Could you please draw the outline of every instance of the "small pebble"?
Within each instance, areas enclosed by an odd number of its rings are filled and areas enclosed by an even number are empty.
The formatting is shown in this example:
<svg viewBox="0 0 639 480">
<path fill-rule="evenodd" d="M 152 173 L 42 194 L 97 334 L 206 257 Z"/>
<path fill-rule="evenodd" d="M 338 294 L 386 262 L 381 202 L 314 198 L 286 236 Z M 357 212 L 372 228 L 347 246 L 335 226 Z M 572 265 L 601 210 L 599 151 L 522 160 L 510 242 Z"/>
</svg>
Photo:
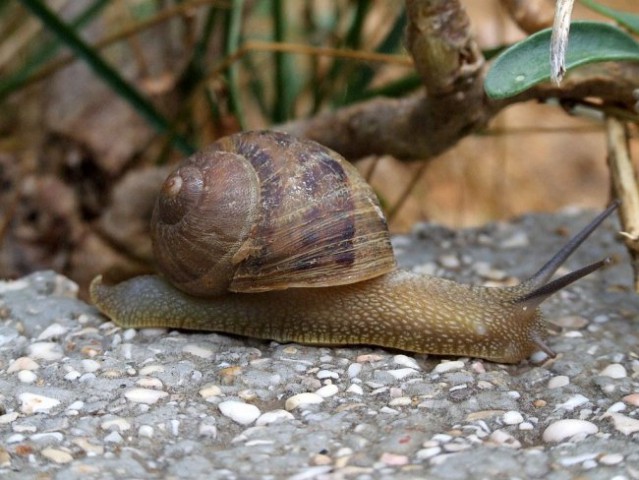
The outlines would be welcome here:
<svg viewBox="0 0 639 480">
<path fill-rule="evenodd" d="M 216 385 L 209 385 L 199 390 L 199 394 L 205 399 L 222 395 L 222 391 L 220 387 Z"/>
<path fill-rule="evenodd" d="M 72 441 L 76 445 L 86 452 L 87 456 L 99 456 L 104 454 L 104 449 L 103 445 L 99 444 L 92 443 L 89 439 L 85 438 L 77 438 Z"/>
<path fill-rule="evenodd" d="M 328 370 L 319 370 L 316 375 L 318 379 L 322 380 L 330 378 L 331 379 L 339 379 L 339 374 L 336 372 Z"/>
<path fill-rule="evenodd" d="M 350 393 L 357 395 L 363 395 L 363 390 L 361 386 L 357 384 L 353 384 L 349 386 L 350 387 L 346 390 L 349 394 Z"/>
<path fill-rule="evenodd" d="M 141 425 L 138 429 L 138 435 L 142 437 L 151 438 L 154 436 L 154 428 L 150 425 Z"/>
<path fill-rule="evenodd" d="M 575 437 L 584 437 L 598 432 L 598 427 L 593 423 L 588 421 L 575 419 L 564 419 L 556 421 L 548 426 L 545 430 L 542 436 L 543 440 L 548 443 L 553 442 L 558 442 Z"/>
<path fill-rule="evenodd" d="M 207 437 L 215 439 L 216 438 L 218 433 L 216 425 L 208 423 L 201 423 L 198 429 L 198 434 L 203 437 Z"/>
<path fill-rule="evenodd" d="M 576 394 L 571 397 L 563 403 L 559 404 L 555 407 L 555 411 L 561 409 L 567 410 L 568 411 L 572 411 L 576 408 L 581 406 L 589 402 L 590 400 L 584 396 L 580 394 Z"/>
<path fill-rule="evenodd" d="M 622 414 L 618 413 L 606 413 L 604 417 L 612 418 L 614 426 L 617 430 L 625 435 L 629 435 L 639 431 L 639 419 L 632 418 Z"/>
<path fill-rule="evenodd" d="M 465 365 L 463 361 L 442 361 L 433 369 L 433 373 L 439 373 L 439 374 L 457 370 L 464 368 Z"/>
<path fill-rule="evenodd" d="M 208 359 L 212 357 L 214 352 L 210 349 L 194 344 L 186 344 L 182 349 L 182 351 L 201 358 Z"/>
<path fill-rule="evenodd" d="M 57 407 L 61 402 L 57 399 L 27 392 L 19 394 L 18 398 L 21 403 L 20 411 L 25 414 L 42 413 L 48 413 L 53 408 Z"/>
<path fill-rule="evenodd" d="M 259 408 L 254 405 L 234 400 L 228 400 L 220 403 L 218 407 L 223 415 L 242 425 L 248 425 L 254 422 L 261 414 Z"/>
<path fill-rule="evenodd" d="M 61 464 L 65 464 L 73 461 L 73 456 L 69 453 L 65 451 L 57 449 L 51 448 L 44 448 L 40 453 L 46 458 L 56 463 Z"/>
<path fill-rule="evenodd" d="M 639 406 L 639 393 L 634 393 L 625 396 L 622 398 L 623 402 L 629 405 L 635 406 Z"/>
<path fill-rule="evenodd" d="M 101 423 L 101 428 L 108 431 L 111 430 L 115 430 L 121 432 L 128 431 L 131 427 L 130 422 L 123 418 L 112 418 Z"/>
<path fill-rule="evenodd" d="M 612 453 L 610 454 L 606 454 L 600 457 L 599 459 L 599 463 L 610 466 L 620 464 L 624 459 L 623 455 L 618 453 Z"/>
<path fill-rule="evenodd" d="M 1 415 L 0 416 L 0 425 L 5 424 L 11 423 L 16 420 L 19 416 L 19 412 L 12 412 Z"/>
<path fill-rule="evenodd" d="M 422 449 L 417 451 L 416 456 L 418 459 L 423 460 L 428 459 L 437 455 L 442 452 L 442 448 L 438 446 L 434 447 L 431 447 Z"/>
<path fill-rule="evenodd" d="M 586 327 L 589 323 L 588 319 L 577 315 L 573 315 L 569 316 L 566 316 L 554 319 L 551 321 L 553 324 L 563 328 L 574 329 L 580 329 Z"/>
<path fill-rule="evenodd" d="M 101 364 L 97 361 L 92 359 L 83 359 L 81 362 L 82 367 L 85 372 L 91 373 L 95 372 L 101 368 Z"/>
<path fill-rule="evenodd" d="M 617 379 L 621 378 L 625 378 L 627 375 L 626 369 L 621 364 L 615 363 L 609 365 L 600 372 L 599 375 Z"/>
<path fill-rule="evenodd" d="M 410 368 L 417 370 L 422 370 L 415 358 L 402 354 L 398 354 L 393 357 L 393 362 L 398 365 L 405 367 Z"/>
<path fill-rule="evenodd" d="M 34 383 L 37 379 L 37 375 L 31 371 L 27 370 L 23 370 L 19 372 L 18 373 L 18 378 L 20 382 L 28 384 Z"/>
<path fill-rule="evenodd" d="M 21 357 L 11 362 L 7 369 L 7 373 L 13 373 L 18 372 L 23 370 L 27 370 L 31 371 L 39 369 L 39 364 L 29 357 Z"/>
<path fill-rule="evenodd" d="M 329 384 L 322 387 L 315 391 L 316 394 L 323 398 L 327 398 L 332 396 L 338 393 L 338 389 L 337 385 L 333 384 Z"/>
<path fill-rule="evenodd" d="M 295 417 L 289 412 L 282 409 L 278 409 L 263 413 L 257 420 L 256 423 L 257 426 L 263 426 L 271 424 L 285 421 L 294 420 Z"/>
<path fill-rule="evenodd" d="M 64 355 L 63 349 L 59 344 L 52 342 L 37 342 L 28 346 L 27 351 L 29 357 L 52 362 L 55 361 L 60 360 Z"/>
<path fill-rule="evenodd" d="M 380 461 L 385 464 L 391 466 L 400 466 L 408 464 L 409 460 L 408 456 L 396 454 L 388 452 L 384 452 L 380 457 Z"/>
<path fill-rule="evenodd" d="M 58 337 L 62 336 L 68 332 L 68 328 L 56 323 L 53 323 L 43 330 L 37 338 L 39 340 L 47 340 L 51 338 Z"/>
<path fill-rule="evenodd" d="M 288 398 L 285 403 L 286 410 L 292 410 L 296 408 L 301 407 L 312 404 L 317 404 L 322 403 L 324 399 L 319 395 L 315 393 L 305 392 L 307 393 L 301 393 Z"/>
<path fill-rule="evenodd" d="M 460 267 L 461 263 L 457 255 L 451 254 L 441 255 L 438 259 L 438 263 L 443 267 L 449 269 L 456 269 Z"/>
<path fill-rule="evenodd" d="M 412 368 L 401 368 L 403 369 L 387 370 L 387 374 L 388 373 L 396 379 L 401 380 L 408 377 L 419 373 L 418 371 Z"/>
<path fill-rule="evenodd" d="M 560 375 L 558 376 L 552 377 L 548 382 L 548 388 L 551 389 L 560 388 L 565 386 L 569 384 L 570 380 L 568 376 Z"/>
<path fill-rule="evenodd" d="M 520 412 L 516 411 L 507 411 L 502 417 L 502 421 L 507 425 L 516 425 L 521 423 L 525 420 L 524 419 Z"/>
<path fill-rule="evenodd" d="M 362 369 L 362 364 L 360 363 L 354 363 L 350 364 L 347 370 L 348 375 L 350 379 L 357 377 L 360 373 Z"/>
<path fill-rule="evenodd" d="M 410 397 L 396 397 L 398 398 L 393 398 L 389 403 L 390 406 L 407 406 L 412 404 L 412 401 Z"/>
<path fill-rule="evenodd" d="M 168 396 L 167 392 L 155 390 L 144 388 L 133 388 L 124 392 L 124 396 L 130 401 L 136 403 L 148 404 L 149 405 L 154 404 L 159 401 L 159 400 Z"/>
<path fill-rule="evenodd" d="M 521 443 L 512 435 L 508 432 L 504 430 L 497 430 L 492 432 L 488 438 L 491 442 L 499 445 L 503 445 L 508 447 L 517 449 L 521 447 Z"/>
<path fill-rule="evenodd" d="M 124 439 L 123 438 L 117 431 L 113 431 L 104 437 L 104 442 L 107 443 L 113 443 L 117 444 L 122 443 Z"/>
</svg>

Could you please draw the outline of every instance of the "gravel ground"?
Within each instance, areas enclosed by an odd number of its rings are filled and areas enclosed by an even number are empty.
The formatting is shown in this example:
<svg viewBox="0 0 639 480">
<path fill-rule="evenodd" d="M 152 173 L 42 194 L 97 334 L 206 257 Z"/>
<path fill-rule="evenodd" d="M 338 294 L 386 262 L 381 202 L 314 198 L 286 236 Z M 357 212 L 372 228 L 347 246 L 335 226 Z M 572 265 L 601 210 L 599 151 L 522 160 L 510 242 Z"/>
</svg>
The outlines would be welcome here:
<svg viewBox="0 0 639 480">
<path fill-rule="evenodd" d="M 48 479 L 111 478 L 329 479 L 410 478 L 458 479 L 472 478 L 639 479 L 639 333 L 637 327 L 638 297 L 630 291 L 630 271 L 624 251 L 615 240 L 615 224 L 610 220 L 568 261 L 571 269 L 612 253 L 617 262 L 550 299 L 543 308 L 549 321 L 555 324 L 549 343 L 560 355 L 551 361 L 540 355 L 518 365 L 502 365 L 476 359 L 417 356 L 367 347 L 319 348 L 205 334 L 160 330 L 123 330 L 106 321 L 92 307 L 75 298 L 76 285 L 53 272 L 39 272 L 17 281 L 0 284 L 0 477 Z M 515 222 L 456 232 L 432 225 L 418 225 L 412 235 L 394 239 L 400 261 L 404 267 L 470 282 L 501 282 L 531 274 L 575 231 L 593 217 L 593 212 L 566 211 L 560 214 L 527 216 Z"/>
</svg>

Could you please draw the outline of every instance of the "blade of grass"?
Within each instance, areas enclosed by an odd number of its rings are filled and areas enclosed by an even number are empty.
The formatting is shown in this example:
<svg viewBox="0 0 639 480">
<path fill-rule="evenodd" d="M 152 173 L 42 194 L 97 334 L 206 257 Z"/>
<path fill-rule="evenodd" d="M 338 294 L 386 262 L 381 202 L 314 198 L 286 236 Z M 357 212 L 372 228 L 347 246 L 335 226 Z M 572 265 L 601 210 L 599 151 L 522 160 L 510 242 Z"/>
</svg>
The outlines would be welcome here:
<svg viewBox="0 0 639 480">
<path fill-rule="evenodd" d="M 236 52 L 240 46 L 242 19 L 242 13 L 244 0 L 232 0 L 230 10 L 227 14 L 228 18 L 227 23 L 228 27 L 225 46 L 225 53 L 229 56 Z M 239 65 L 235 62 L 227 68 L 226 75 L 229 92 L 229 101 L 231 110 L 236 116 L 241 129 L 245 129 L 246 122 L 241 102 L 241 97 L 239 89 L 238 71 Z"/>
<path fill-rule="evenodd" d="M 4 100 L 5 98 L 25 85 L 30 74 L 54 56 L 61 46 L 61 42 L 56 37 L 41 47 L 25 61 L 23 66 L 20 70 L 5 78 L 0 79 L 0 102 Z M 91 21 L 95 16 L 101 12 L 104 7 L 110 3 L 109 0 L 97 0 L 93 3 L 70 22 L 70 26 L 77 30 Z"/>
<path fill-rule="evenodd" d="M 377 69 L 367 65 L 362 65 L 349 79 L 346 90 L 346 95 L 343 99 L 341 105 L 345 105 L 357 102 L 363 98 L 368 97 L 366 89 L 373 79 Z M 406 11 L 403 9 L 396 19 L 391 29 L 381 42 L 375 49 L 376 52 L 383 53 L 392 53 L 396 52 L 401 44 L 403 38 L 406 25 Z"/>
<path fill-rule="evenodd" d="M 632 31 L 632 32 L 639 35 L 639 14 L 620 11 L 600 4 L 592 0 L 580 0 L 581 3 L 592 10 L 597 12 L 616 21 L 621 25 Z"/>
<path fill-rule="evenodd" d="M 23 5 L 35 15 L 65 44 L 87 63 L 90 68 L 122 98 L 128 102 L 138 113 L 145 118 L 154 129 L 161 133 L 169 135 L 172 144 L 184 154 L 190 154 L 194 152 L 193 146 L 184 138 L 175 131 L 172 126 L 139 91 L 130 84 L 113 68 L 109 65 L 68 26 L 63 22 L 39 0 L 20 0 Z"/>
<path fill-rule="evenodd" d="M 274 80 L 275 92 L 272 119 L 275 123 L 281 123 L 287 120 L 291 112 L 291 102 L 293 95 L 292 88 L 290 83 L 295 76 L 290 64 L 288 56 L 281 52 L 274 52 L 274 59 L 275 66 L 274 73 Z M 282 43 L 286 42 L 286 38 L 287 22 L 285 0 L 272 0 L 273 31 L 274 41 L 278 43 Z"/>
</svg>

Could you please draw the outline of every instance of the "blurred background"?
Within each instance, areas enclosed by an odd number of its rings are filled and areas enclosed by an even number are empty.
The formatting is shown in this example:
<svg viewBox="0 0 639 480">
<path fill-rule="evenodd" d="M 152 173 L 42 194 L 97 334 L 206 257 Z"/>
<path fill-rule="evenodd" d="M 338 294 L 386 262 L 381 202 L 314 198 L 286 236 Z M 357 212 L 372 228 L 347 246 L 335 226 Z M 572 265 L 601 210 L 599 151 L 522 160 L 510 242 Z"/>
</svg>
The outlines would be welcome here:
<svg viewBox="0 0 639 480">
<path fill-rule="evenodd" d="M 0 276 L 15 276 L 37 268 L 53 268 L 82 282 L 107 265 L 148 262 L 148 248 L 142 239 L 144 228 L 130 219 L 148 216 L 149 205 L 138 197 L 155 187 L 163 174 L 150 168 L 170 164 L 189 151 L 235 131 L 268 127 L 381 96 L 405 97 L 421 88 L 403 44 L 404 4 L 395 0 L 362 1 L 334 0 L 173 1 L 151 0 L 49 0 L 43 3 L 70 27 L 61 34 L 81 37 L 88 47 L 87 55 L 104 59 L 112 71 L 94 72 L 85 61 L 72 56 L 64 43 L 20 2 L 0 3 L 0 165 L 2 248 L 0 252 Z M 531 212 L 553 211 L 566 206 L 601 208 L 609 197 L 604 130 L 600 117 L 572 113 L 556 104 L 526 102 L 504 109 L 483 132 L 469 137 L 427 165 L 385 157 L 352 159 L 372 184 L 391 216 L 390 227 L 395 232 L 406 232 L 418 221 L 433 221 L 452 227 L 474 226 Z M 498 0 L 464 0 L 476 39 L 486 54 L 525 37 Z M 555 0 L 540 1 L 539 21 L 550 26 Z M 639 13 L 636 0 L 605 0 L 610 7 Z M 574 19 L 605 19 L 577 3 Z M 118 200 L 137 212 L 112 213 Z M 138 105 L 126 95 L 138 96 L 149 105 Z M 355 54 L 345 57 L 330 49 L 346 49 Z M 123 80 L 123 91 L 106 85 Z M 636 130 L 632 131 L 632 148 L 636 150 Z M 371 62 L 368 52 L 381 54 Z M 85 273 L 87 263 L 97 264 Z"/>
</svg>

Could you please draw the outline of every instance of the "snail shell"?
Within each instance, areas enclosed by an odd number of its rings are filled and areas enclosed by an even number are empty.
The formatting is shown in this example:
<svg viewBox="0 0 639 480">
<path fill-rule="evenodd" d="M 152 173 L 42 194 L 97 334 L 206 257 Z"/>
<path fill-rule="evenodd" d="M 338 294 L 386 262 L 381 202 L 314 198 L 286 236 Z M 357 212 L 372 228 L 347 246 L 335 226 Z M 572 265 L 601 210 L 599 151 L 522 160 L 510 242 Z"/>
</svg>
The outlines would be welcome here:
<svg viewBox="0 0 639 480">
<path fill-rule="evenodd" d="M 299 287 L 317 287 L 355 283 L 392 271 L 396 266 L 386 222 L 377 199 L 369 185 L 363 181 L 355 168 L 334 152 L 312 141 L 302 141 L 283 133 L 258 131 L 227 136 L 207 149 L 191 157 L 171 174 L 163 184 L 151 221 L 154 255 L 159 269 L 176 287 L 189 294 L 200 296 L 218 295 L 228 290 L 236 292 L 254 292 Z"/>
</svg>

